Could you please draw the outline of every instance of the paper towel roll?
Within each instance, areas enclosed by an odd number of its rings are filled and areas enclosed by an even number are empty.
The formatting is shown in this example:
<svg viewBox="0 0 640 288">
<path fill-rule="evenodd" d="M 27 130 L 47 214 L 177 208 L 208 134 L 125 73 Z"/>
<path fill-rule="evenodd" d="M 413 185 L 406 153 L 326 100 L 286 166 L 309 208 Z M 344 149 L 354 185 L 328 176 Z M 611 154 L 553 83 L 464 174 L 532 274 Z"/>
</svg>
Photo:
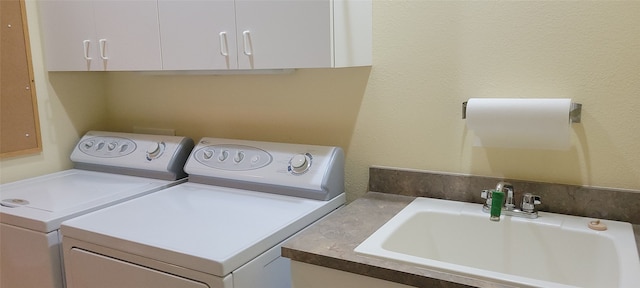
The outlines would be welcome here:
<svg viewBox="0 0 640 288">
<path fill-rule="evenodd" d="M 467 101 L 466 114 L 467 127 L 475 133 L 476 139 L 474 146 L 509 148 L 568 150 L 570 146 L 570 121 L 569 115 L 571 107 L 571 99 L 505 98 L 472 98 Z"/>
</svg>

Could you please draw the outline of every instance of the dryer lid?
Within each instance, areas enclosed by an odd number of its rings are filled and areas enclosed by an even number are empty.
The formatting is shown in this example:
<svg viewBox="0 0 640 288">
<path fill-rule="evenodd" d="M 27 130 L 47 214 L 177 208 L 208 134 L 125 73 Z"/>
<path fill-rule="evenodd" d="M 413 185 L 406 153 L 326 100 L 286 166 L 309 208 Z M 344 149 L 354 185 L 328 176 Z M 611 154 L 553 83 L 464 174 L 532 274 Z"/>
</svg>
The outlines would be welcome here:
<svg viewBox="0 0 640 288">
<path fill-rule="evenodd" d="M 291 236 L 308 225 L 342 205 L 345 201 L 344 194 L 327 201 L 307 199 L 303 198 L 193 183 L 185 183 L 87 215 L 67 221 L 62 225 L 61 230 L 64 236 L 156 260 L 219 276 L 225 276 L 257 256 Z"/>
</svg>

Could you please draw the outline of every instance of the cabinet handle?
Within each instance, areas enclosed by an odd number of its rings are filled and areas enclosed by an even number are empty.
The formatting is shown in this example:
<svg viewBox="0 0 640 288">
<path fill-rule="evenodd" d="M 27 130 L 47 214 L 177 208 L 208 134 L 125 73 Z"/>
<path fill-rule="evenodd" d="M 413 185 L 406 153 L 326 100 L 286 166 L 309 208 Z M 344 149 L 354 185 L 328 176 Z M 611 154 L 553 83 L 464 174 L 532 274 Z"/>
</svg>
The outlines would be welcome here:
<svg viewBox="0 0 640 288">
<path fill-rule="evenodd" d="M 89 56 L 89 52 L 90 40 L 84 40 L 83 43 L 84 59 L 88 61 L 88 60 L 92 60 L 91 56 L 90 58 Z"/>
<path fill-rule="evenodd" d="M 100 53 L 100 57 L 104 60 L 108 60 L 108 57 L 106 55 L 106 44 L 107 40 L 105 39 L 100 39 L 99 42 Z"/>
<path fill-rule="evenodd" d="M 244 54 L 248 56 L 252 56 L 252 47 L 251 43 L 250 32 L 249 30 L 244 30 L 246 31 L 243 31 L 244 52 Z"/>
<path fill-rule="evenodd" d="M 221 55 L 225 57 L 229 56 L 228 52 L 227 33 L 225 32 L 221 32 L 219 33 L 220 43 L 220 51 Z"/>
</svg>

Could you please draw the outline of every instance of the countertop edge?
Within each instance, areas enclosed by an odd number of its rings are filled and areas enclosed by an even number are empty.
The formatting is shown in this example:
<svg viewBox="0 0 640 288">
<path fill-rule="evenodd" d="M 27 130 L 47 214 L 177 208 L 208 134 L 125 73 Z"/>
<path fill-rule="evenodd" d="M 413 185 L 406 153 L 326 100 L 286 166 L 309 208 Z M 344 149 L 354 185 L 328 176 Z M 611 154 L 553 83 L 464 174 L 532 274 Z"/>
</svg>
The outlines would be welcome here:
<svg viewBox="0 0 640 288">
<path fill-rule="evenodd" d="M 281 255 L 292 260 L 375 278 L 402 284 L 419 287 L 510 287 L 501 284 L 480 279 L 467 277 L 434 270 L 426 269 L 412 265 L 389 261 L 357 254 L 352 250 L 417 197 L 375 192 L 368 192 L 362 197 L 357 199 L 306 229 L 296 236 L 284 243 Z M 637 248 L 640 255 L 640 225 L 632 224 Z"/>
</svg>

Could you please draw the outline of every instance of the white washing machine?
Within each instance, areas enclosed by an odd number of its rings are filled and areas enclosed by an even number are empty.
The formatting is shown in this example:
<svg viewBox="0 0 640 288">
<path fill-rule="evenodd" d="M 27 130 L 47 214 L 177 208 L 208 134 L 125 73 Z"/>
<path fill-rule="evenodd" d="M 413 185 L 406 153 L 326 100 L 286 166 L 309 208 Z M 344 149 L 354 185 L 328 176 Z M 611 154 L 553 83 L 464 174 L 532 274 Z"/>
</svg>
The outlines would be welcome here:
<svg viewBox="0 0 640 288">
<path fill-rule="evenodd" d="M 189 182 L 64 222 L 62 227 L 64 258 L 68 288 L 121 288 L 166 287 L 177 288 L 198 287 L 221 288 L 277 288 L 290 287 L 290 264 L 288 259 L 281 257 L 281 243 L 296 233 L 344 204 L 344 155 L 342 149 L 334 147 L 288 144 L 211 138 L 203 138 L 194 149 L 185 167 Z"/>
<path fill-rule="evenodd" d="M 82 137 L 74 149 L 70 157 L 75 166 L 71 169 L 33 178 L 0 185 L 0 260 L 0 288 L 60 288 L 64 287 L 64 276 L 59 225 L 65 220 L 175 185 L 187 181 L 183 167 L 194 145 L 193 140 L 184 137 L 134 134 L 92 131 Z"/>
</svg>

